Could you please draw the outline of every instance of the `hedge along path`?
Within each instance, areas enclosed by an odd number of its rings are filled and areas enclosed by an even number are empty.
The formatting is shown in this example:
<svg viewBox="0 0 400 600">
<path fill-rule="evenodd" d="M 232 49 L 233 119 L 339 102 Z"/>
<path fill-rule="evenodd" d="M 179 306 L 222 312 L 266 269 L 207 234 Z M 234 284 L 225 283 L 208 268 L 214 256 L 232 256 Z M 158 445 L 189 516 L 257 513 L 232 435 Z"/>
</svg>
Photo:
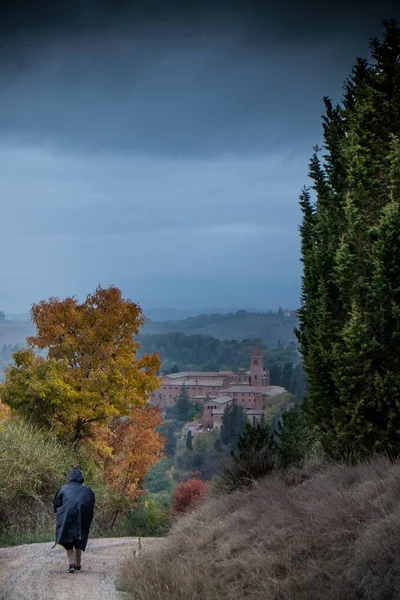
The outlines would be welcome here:
<svg viewBox="0 0 400 600">
<path fill-rule="evenodd" d="M 140 538 L 140 550 L 139 546 L 139 538 L 116 538 L 90 539 L 82 560 L 82 571 L 71 574 L 67 573 L 66 551 L 60 547 L 52 548 L 52 543 L 30 544 L 0 549 L 0 600 L 71 600 L 72 589 L 74 600 L 118 600 L 130 598 L 127 594 L 115 590 L 115 580 L 118 570 L 124 560 L 133 554 L 158 547 L 162 542 L 162 538 Z"/>
</svg>

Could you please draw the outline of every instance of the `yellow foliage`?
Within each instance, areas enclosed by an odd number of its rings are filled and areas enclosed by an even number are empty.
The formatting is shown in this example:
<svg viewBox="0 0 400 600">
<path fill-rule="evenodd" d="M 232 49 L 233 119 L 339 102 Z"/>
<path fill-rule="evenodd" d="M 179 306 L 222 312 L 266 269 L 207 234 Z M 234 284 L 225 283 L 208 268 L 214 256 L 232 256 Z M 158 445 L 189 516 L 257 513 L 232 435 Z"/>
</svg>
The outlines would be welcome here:
<svg viewBox="0 0 400 600">
<path fill-rule="evenodd" d="M 159 354 L 147 355 L 136 359 L 139 344 L 133 340 L 144 320 L 140 306 L 123 298 L 117 287 L 99 288 L 81 304 L 74 298 L 59 299 L 54 297 L 32 306 L 31 315 L 38 334 L 27 339 L 30 349 L 16 352 L 14 356 L 15 366 L 8 368 L 3 386 L 3 400 L 13 409 L 41 425 L 54 430 L 58 435 L 74 442 L 94 435 L 94 425 L 102 426 L 109 423 L 117 416 L 129 414 L 132 408 L 143 405 L 153 390 L 158 386 L 157 371 L 160 365 Z M 34 347 L 48 350 L 48 358 L 35 356 Z"/>
</svg>

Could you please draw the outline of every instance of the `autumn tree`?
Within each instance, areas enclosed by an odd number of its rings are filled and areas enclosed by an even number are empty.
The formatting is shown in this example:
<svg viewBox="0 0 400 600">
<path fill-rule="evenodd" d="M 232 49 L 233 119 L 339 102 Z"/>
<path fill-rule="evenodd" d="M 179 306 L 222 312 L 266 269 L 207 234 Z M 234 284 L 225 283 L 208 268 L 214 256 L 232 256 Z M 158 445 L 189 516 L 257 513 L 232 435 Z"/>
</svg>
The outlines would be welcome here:
<svg viewBox="0 0 400 600">
<path fill-rule="evenodd" d="M 123 506 L 128 506 L 126 500 L 131 501 L 137 498 L 141 492 L 144 481 L 150 466 L 158 462 L 162 457 L 166 440 L 164 436 L 155 430 L 163 423 L 159 407 L 148 405 L 133 408 L 128 417 L 115 417 L 109 426 L 103 429 L 94 437 L 93 444 L 97 452 L 98 461 L 104 469 L 105 477 L 109 484 L 119 493 L 121 502 L 116 504 L 115 521 Z"/>
<path fill-rule="evenodd" d="M 61 437 L 72 435 L 73 429 L 74 408 L 77 404 L 79 399 L 77 393 L 67 381 L 66 374 L 67 365 L 65 361 L 45 358 L 37 355 L 30 349 L 24 349 L 13 353 L 14 365 L 5 369 L 5 381 L 2 386 L 1 395 L 3 402 L 25 419 L 38 426 L 52 431 Z"/>
<path fill-rule="evenodd" d="M 93 427 L 109 423 L 119 415 L 130 415 L 132 408 L 145 404 L 149 395 L 158 385 L 156 374 L 160 364 L 158 354 L 136 357 L 139 345 L 134 339 L 144 321 L 140 307 L 131 301 L 122 298 L 120 290 L 115 287 L 104 288 L 98 287 L 94 294 L 90 294 L 81 305 L 74 297 L 63 300 L 52 298 L 32 306 L 31 317 L 36 329 L 36 335 L 28 338 L 29 349 L 18 352 L 14 355 L 16 365 L 7 369 L 3 392 L 3 400 L 14 410 L 38 423 L 51 427 L 66 439 L 75 443 L 92 435 Z M 34 349 L 47 350 L 47 358 L 34 356 Z"/>
</svg>

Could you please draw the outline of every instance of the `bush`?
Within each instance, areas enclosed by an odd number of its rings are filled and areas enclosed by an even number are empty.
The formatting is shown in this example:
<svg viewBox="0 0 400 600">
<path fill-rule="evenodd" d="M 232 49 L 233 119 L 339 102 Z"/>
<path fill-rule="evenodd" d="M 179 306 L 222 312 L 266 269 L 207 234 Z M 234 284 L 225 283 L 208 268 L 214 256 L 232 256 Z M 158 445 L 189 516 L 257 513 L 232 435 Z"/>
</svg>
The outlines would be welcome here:
<svg viewBox="0 0 400 600">
<path fill-rule="evenodd" d="M 274 443 L 272 434 L 269 425 L 260 423 L 253 425 L 246 423 L 244 432 L 239 437 L 237 444 L 238 448 L 236 452 L 231 451 L 231 458 L 222 462 L 216 479 L 213 485 L 213 492 L 231 492 L 243 486 L 251 486 L 255 480 L 265 477 L 274 467 L 273 457 Z"/>
<path fill-rule="evenodd" d="M 232 457 L 232 459 L 225 462 L 219 472 L 213 485 L 213 491 L 217 493 L 230 493 L 243 487 L 251 487 L 255 481 L 264 477 L 270 473 L 273 469 L 273 464 L 272 459 L 261 452 L 256 452 L 245 459 L 236 458 Z"/>
<path fill-rule="evenodd" d="M 148 495 L 150 496 L 148 497 L 155 501 L 158 505 L 166 509 L 169 509 L 171 505 L 172 499 L 172 492 L 162 491 L 155 494 Z"/>
<path fill-rule="evenodd" d="M 142 497 L 138 502 L 136 508 L 128 517 L 121 528 L 124 534 L 132 536 L 149 537 L 157 537 L 165 535 L 169 529 L 170 525 L 170 520 L 166 508 L 155 501 L 146 497 Z"/>
<path fill-rule="evenodd" d="M 184 513 L 192 509 L 200 503 L 205 498 L 210 484 L 207 482 L 201 481 L 195 478 L 177 484 L 173 497 L 171 511 L 172 514 Z"/>
<path fill-rule="evenodd" d="M 145 488 L 148 493 L 155 494 L 161 492 L 166 492 L 170 493 L 172 489 L 173 485 L 172 481 L 167 477 L 167 472 L 171 467 L 172 461 L 167 459 L 163 459 L 150 467 L 147 475 L 145 479 Z"/>
</svg>

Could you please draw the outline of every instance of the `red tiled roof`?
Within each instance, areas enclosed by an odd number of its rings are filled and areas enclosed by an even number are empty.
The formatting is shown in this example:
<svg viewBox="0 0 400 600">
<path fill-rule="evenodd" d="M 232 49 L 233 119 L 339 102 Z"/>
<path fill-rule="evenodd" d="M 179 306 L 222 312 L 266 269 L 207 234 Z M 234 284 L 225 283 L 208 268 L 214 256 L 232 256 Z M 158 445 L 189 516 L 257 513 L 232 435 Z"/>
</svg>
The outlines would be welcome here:
<svg viewBox="0 0 400 600">
<path fill-rule="evenodd" d="M 226 384 L 223 379 L 184 379 L 186 380 L 172 381 L 162 380 L 161 387 L 185 387 L 183 386 L 190 387 L 222 387 Z"/>
<path fill-rule="evenodd" d="M 254 393 L 265 394 L 269 396 L 275 396 L 285 392 L 285 388 L 278 386 L 250 386 L 241 385 L 229 387 L 224 390 L 227 394 L 238 393 Z"/>
<path fill-rule="evenodd" d="M 205 372 L 207 371 L 200 372 L 189 371 L 185 372 L 181 372 L 162 376 L 163 378 L 175 380 L 180 379 L 201 377 L 208 378 L 208 377 L 217 378 L 223 376 L 223 377 L 234 376 L 234 373 L 231 371 L 227 371 Z"/>
</svg>

